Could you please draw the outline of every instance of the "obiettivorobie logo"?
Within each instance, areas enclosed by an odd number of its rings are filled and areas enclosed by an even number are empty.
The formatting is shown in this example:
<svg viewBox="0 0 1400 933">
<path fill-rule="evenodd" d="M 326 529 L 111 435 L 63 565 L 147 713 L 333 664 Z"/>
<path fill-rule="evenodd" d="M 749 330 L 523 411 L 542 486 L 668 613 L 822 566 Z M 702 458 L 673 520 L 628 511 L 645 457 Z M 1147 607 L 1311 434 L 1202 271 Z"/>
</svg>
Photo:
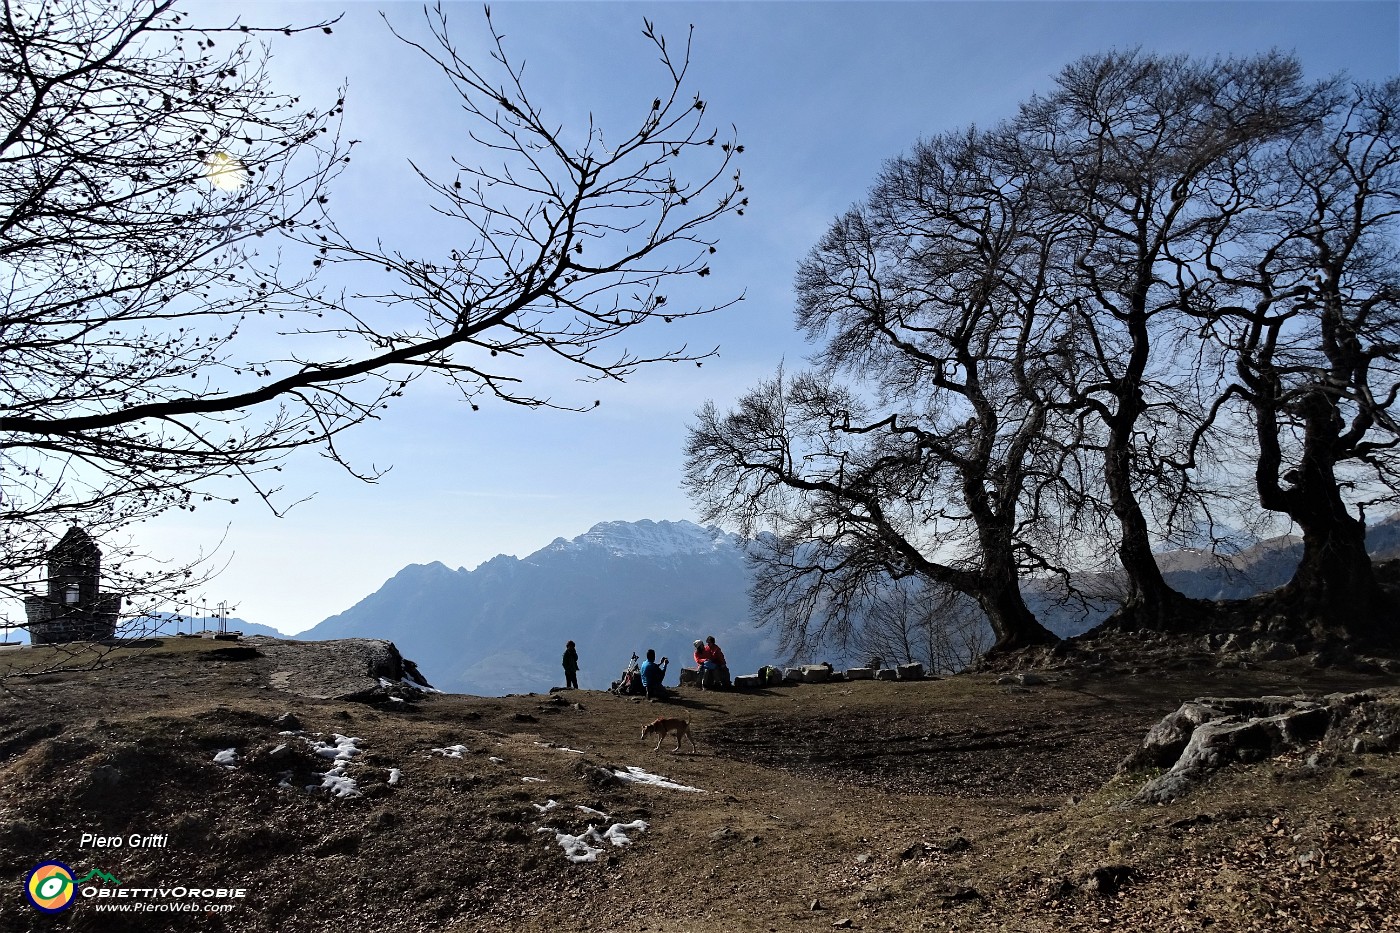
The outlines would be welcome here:
<svg viewBox="0 0 1400 933">
<path fill-rule="evenodd" d="M 77 883 L 69 866 L 56 860 L 38 864 L 30 873 L 26 881 L 25 893 L 32 906 L 39 911 L 52 914 L 62 912 L 71 906 L 75 896 Z M 83 881 L 104 874 L 93 870 Z"/>
<path fill-rule="evenodd" d="M 78 898 L 88 902 L 96 910 L 127 912 L 187 912 L 226 913 L 248 896 L 247 889 L 221 886 L 211 887 L 180 885 L 158 886 L 127 885 L 110 873 L 94 868 L 76 879 L 72 869 L 64 863 L 50 860 L 37 865 L 26 879 L 25 894 L 32 906 L 42 912 L 54 914 L 67 910 Z"/>
</svg>

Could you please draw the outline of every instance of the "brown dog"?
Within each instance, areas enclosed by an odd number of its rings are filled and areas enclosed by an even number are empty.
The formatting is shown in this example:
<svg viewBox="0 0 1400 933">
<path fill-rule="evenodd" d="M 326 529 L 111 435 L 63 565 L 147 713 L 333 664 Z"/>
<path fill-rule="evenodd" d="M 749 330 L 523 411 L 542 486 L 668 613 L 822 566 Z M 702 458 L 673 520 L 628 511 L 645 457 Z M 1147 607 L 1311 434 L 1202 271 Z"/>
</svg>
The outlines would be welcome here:
<svg viewBox="0 0 1400 933">
<path fill-rule="evenodd" d="M 653 750 L 658 750 L 668 734 L 675 732 L 676 744 L 673 751 L 680 751 L 682 737 L 689 741 L 694 752 L 696 747 L 687 720 L 676 718 L 663 718 L 657 719 L 643 728 L 641 737 L 645 739 L 654 733 L 659 736 L 657 744 Z"/>
</svg>

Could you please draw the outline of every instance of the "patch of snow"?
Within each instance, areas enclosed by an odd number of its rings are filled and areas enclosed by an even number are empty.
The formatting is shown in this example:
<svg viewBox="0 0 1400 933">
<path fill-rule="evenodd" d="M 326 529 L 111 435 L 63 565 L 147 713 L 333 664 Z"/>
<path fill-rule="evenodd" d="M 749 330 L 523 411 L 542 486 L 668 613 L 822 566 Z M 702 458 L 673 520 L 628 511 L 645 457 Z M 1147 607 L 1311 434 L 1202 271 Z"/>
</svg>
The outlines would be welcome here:
<svg viewBox="0 0 1400 933">
<path fill-rule="evenodd" d="M 340 762 L 347 762 L 362 751 L 356 746 L 363 740 L 357 737 L 349 737 L 338 734 L 332 734 L 333 744 L 326 743 L 308 738 L 307 741 L 316 755 Z"/>
<path fill-rule="evenodd" d="M 389 775 L 387 783 L 392 786 L 398 785 L 402 777 L 402 771 L 398 768 L 391 768 L 389 771 Z"/>
<path fill-rule="evenodd" d="M 608 844 L 617 847 L 630 844 L 631 840 L 627 832 L 641 832 L 648 829 L 648 824 L 641 819 L 627 824 L 617 823 L 613 824 L 606 830 L 600 833 L 595 826 L 590 825 L 585 832 L 577 836 L 541 827 L 540 832 L 555 832 L 555 842 L 563 848 L 566 858 L 573 863 L 595 862 Z"/>
<path fill-rule="evenodd" d="M 362 796 L 356 781 L 347 775 L 346 770 L 352 759 L 363 751 L 357 745 L 363 740 L 357 737 L 349 737 L 332 733 L 333 744 L 325 743 L 309 737 L 305 739 L 315 754 L 332 760 L 334 763 L 331 769 L 321 775 L 323 782 L 319 785 L 305 785 L 305 791 L 310 792 L 325 789 L 338 798 L 348 798 Z"/>
<path fill-rule="evenodd" d="M 652 774 L 638 767 L 629 766 L 624 770 L 613 770 L 614 776 L 625 781 L 649 785 L 663 788 L 689 792 L 706 793 L 701 789 L 684 785 L 671 781 L 663 776 Z"/>
<path fill-rule="evenodd" d="M 540 813 L 547 813 L 561 805 L 555 799 L 550 799 L 544 804 L 531 804 Z"/>
<path fill-rule="evenodd" d="M 607 814 L 593 808 L 581 805 L 577 805 L 576 809 L 585 813 L 591 816 L 594 816 L 601 820 L 607 820 Z"/>
<path fill-rule="evenodd" d="M 466 746 L 458 744 L 444 748 L 432 748 L 430 754 L 440 754 L 445 757 L 461 759 L 469 750 Z"/>
<path fill-rule="evenodd" d="M 230 769 L 236 768 L 236 763 L 238 759 L 236 748 L 228 748 L 220 751 L 214 756 L 213 761 L 218 764 Z"/>
<path fill-rule="evenodd" d="M 522 782 L 529 783 L 545 783 L 546 779 L 535 777 L 526 776 L 521 778 Z"/>
<path fill-rule="evenodd" d="M 649 824 L 643 820 L 638 820 L 628 823 L 614 823 L 601 835 L 615 847 L 631 844 L 631 840 L 625 831 L 642 832 L 649 828 Z"/>
<path fill-rule="evenodd" d="M 500 765 L 504 763 L 504 759 L 498 757 L 493 756 L 487 759 L 493 763 Z"/>
<path fill-rule="evenodd" d="M 321 785 L 307 785 L 308 793 L 320 789 L 328 789 L 331 794 L 339 798 L 348 798 L 362 796 L 356 781 L 345 774 L 342 766 L 338 765 L 324 774 Z"/>
</svg>

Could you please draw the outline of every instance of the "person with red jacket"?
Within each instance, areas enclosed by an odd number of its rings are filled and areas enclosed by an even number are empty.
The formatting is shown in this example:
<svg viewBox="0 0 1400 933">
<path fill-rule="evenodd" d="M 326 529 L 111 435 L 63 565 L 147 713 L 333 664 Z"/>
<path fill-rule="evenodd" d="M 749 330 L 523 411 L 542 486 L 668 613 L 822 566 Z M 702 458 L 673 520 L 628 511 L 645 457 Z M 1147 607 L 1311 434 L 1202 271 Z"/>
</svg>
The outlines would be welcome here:
<svg viewBox="0 0 1400 933">
<path fill-rule="evenodd" d="M 714 636 L 708 636 L 704 642 L 696 640 L 694 656 L 700 675 L 702 689 L 720 686 L 729 687 L 729 673 L 723 652 L 716 643 Z"/>
</svg>

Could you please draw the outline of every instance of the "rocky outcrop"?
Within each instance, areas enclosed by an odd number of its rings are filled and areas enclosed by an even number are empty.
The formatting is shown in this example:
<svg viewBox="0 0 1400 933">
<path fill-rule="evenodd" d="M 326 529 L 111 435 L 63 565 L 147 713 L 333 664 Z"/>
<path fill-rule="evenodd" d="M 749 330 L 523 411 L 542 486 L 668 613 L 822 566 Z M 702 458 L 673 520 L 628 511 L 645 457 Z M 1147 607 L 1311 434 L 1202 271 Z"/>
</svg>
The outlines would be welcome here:
<svg viewBox="0 0 1400 933">
<path fill-rule="evenodd" d="M 1374 691 L 1363 693 L 1335 694 L 1324 697 L 1200 698 L 1187 703 L 1152 727 L 1141 746 L 1120 764 L 1120 773 L 1159 768 L 1167 769 L 1144 786 L 1127 804 L 1160 803 L 1182 796 L 1212 772 L 1231 763 L 1251 763 L 1316 744 L 1322 748 L 1353 753 L 1400 751 L 1400 691 Z"/>
<path fill-rule="evenodd" d="M 289 642 L 258 637 L 243 640 L 254 645 L 272 662 L 273 669 L 269 677 L 271 687 L 309 698 L 367 701 L 389 698 L 416 698 L 433 689 L 419 672 L 414 662 L 403 658 L 394 644 L 385 640 L 356 638 L 314 642 Z"/>
</svg>

